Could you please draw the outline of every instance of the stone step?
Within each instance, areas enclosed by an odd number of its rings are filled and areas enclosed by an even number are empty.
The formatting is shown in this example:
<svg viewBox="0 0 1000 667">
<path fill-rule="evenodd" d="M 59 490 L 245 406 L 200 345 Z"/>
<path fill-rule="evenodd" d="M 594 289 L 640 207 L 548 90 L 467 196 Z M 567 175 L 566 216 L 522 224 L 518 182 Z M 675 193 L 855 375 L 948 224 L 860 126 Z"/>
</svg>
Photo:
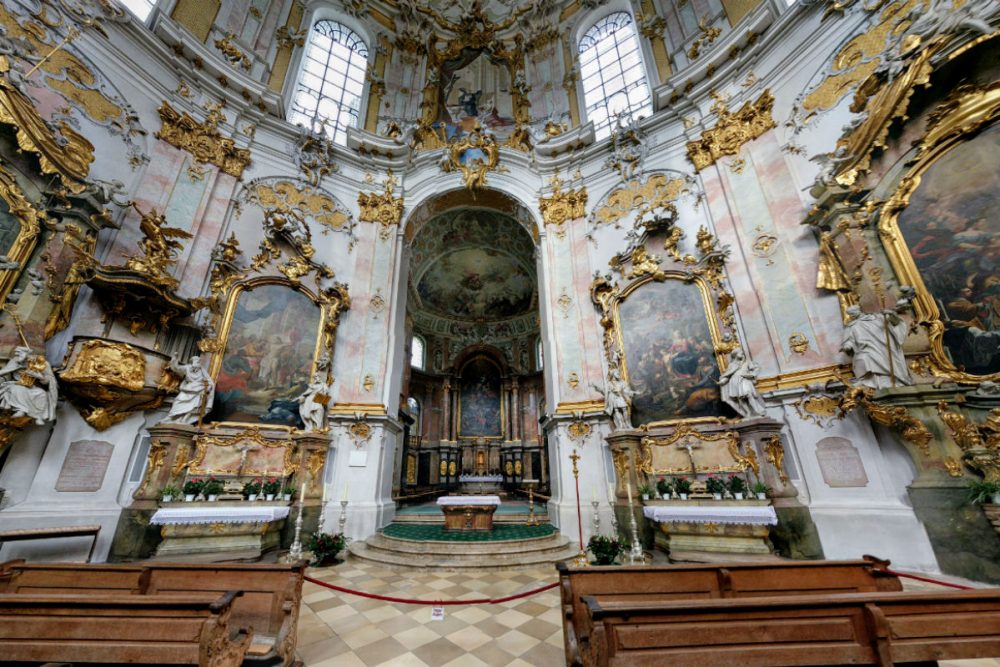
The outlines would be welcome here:
<svg viewBox="0 0 1000 667">
<path fill-rule="evenodd" d="M 373 547 L 362 540 L 349 545 L 348 550 L 351 559 L 354 559 L 399 568 L 438 570 L 488 569 L 514 569 L 543 566 L 570 559 L 576 556 L 578 552 L 574 542 L 556 550 L 538 551 L 525 553 L 517 552 L 500 553 L 494 552 L 488 555 L 456 552 L 448 555 L 393 552 Z M 460 548 L 469 545 L 465 543 L 453 543 Z"/>
<path fill-rule="evenodd" d="M 569 539 L 557 533 L 552 535 L 527 539 L 506 541 L 458 542 L 426 540 L 422 541 L 402 539 L 388 536 L 379 533 L 368 538 L 365 543 L 372 549 L 401 554 L 451 556 L 458 554 L 473 557 L 502 553 L 535 554 L 560 551 L 569 545 Z"/>
</svg>

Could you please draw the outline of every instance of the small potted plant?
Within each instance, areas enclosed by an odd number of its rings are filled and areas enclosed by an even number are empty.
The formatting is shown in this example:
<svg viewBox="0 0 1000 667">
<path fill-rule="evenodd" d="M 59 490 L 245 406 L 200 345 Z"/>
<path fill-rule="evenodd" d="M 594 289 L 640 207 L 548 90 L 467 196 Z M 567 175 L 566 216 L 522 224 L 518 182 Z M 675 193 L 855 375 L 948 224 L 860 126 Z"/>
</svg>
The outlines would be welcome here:
<svg viewBox="0 0 1000 667">
<path fill-rule="evenodd" d="M 624 546 L 616 539 L 600 535 L 594 535 L 589 539 L 587 550 L 593 554 L 594 558 L 593 564 L 598 565 L 613 565 L 615 561 L 624 551 Z"/>
<path fill-rule="evenodd" d="M 732 495 L 735 500 L 743 500 L 746 489 L 746 481 L 741 477 L 735 474 L 729 476 L 728 482 L 727 484 L 728 490 Z"/>
<path fill-rule="evenodd" d="M 687 477 L 681 477 L 675 479 L 674 488 L 681 500 L 687 500 L 691 490 L 691 482 Z"/>
<path fill-rule="evenodd" d="M 726 489 L 726 485 L 723 479 L 715 475 L 709 475 L 705 480 L 707 492 L 712 494 L 715 500 L 721 500 Z"/>
<path fill-rule="evenodd" d="M 312 552 L 313 556 L 313 565 L 320 565 L 329 564 L 334 561 L 338 553 L 343 550 L 346 545 L 346 540 L 343 533 L 332 534 L 322 533 L 315 533 L 309 537 L 306 545 L 308 550 Z"/>
<path fill-rule="evenodd" d="M 991 482 L 983 480 L 978 480 L 968 483 L 969 501 L 978 504 L 988 504 L 990 503 L 1000 505 L 1000 483 Z"/>
<path fill-rule="evenodd" d="M 763 481 L 757 480 L 753 485 L 751 489 L 756 496 L 757 500 L 765 500 L 770 489 Z"/>
<path fill-rule="evenodd" d="M 180 496 L 180 491 L 174 486 L 168 485 L 163 487 L 161 491 L 161 498 L 162 502 L 167 503 L 172 502 L 173 499 Z"/>
<path fill-rule="evenodd" d="M 647 501 L 649 500 L 652 493 L 651 487 L 647 484 L 643 483 L 638 485 L 638 490 L 642 500 Z"/>
<path fill-rule="evenodd" d="M 193 478 L 186 481 L 183 486 L 184 498 L 185 502 L 192 502 L 202 491 L 205 484 L 204 480 L 197 478 Z"/>
<path fill-rule="evenodd" d="M 260 494 L 262 486 L 262 481 L 260 478 L 256 478 L 243 484 L 242 493 L 244 498 L 251 502 L 256 501 L 259 494 Z"/>
<path fill-rule="evenodd" d="M 263 492 L 267 501 L 273 501 L 276 494 L 281 490 L 281 484 L 277 478 L 268 478 L 263 484 Z"/>
<path fill-rule="evenodd" d="M 663 477 L 659 477 L 656 486 L 657 491 L 662 499 L 668 499 L 671 497 L 672 489 L 671 484 Z"/>
<path fill-rule="evenodd" d="M 219 494 L 221 494 L 224 488 L 222 481 L 212 476 L 204 484 L 203 492 L 209 501 L 213 502 L 217 500 Z"/>
<path fill-rule="evenodd" d="M 290 501 L 294 492 L 294 488 L 290 484 L 286 484 L 282 490 L 282 496 L 284 501 Z"/>
</svg>

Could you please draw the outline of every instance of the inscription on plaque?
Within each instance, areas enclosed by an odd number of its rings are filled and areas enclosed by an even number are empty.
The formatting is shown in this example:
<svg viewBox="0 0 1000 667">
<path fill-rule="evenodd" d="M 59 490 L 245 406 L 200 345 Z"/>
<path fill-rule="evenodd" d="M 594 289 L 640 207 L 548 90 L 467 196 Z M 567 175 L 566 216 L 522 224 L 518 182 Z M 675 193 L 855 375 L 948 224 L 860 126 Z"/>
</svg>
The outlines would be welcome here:
<svg viewBox="0 0 1000 667">
<path fill-rule="evenodd" d="M 816 454 L 823 478 L 827 485 L 831 487 L 865 487 L 869 481 L 858 450 L 847 439 L 836 437 L 829 437 L 818 441 L 816 448 Z"/>
<path fill-rule="evenodd" d="M 59 476 L 56 482 L 55 489 L 61 492 L 90 492 L 100 490 L 114 449 L 112 444 L 104 441 L 88 440 L 71 442 L 66 455 Z"/>
</svg>

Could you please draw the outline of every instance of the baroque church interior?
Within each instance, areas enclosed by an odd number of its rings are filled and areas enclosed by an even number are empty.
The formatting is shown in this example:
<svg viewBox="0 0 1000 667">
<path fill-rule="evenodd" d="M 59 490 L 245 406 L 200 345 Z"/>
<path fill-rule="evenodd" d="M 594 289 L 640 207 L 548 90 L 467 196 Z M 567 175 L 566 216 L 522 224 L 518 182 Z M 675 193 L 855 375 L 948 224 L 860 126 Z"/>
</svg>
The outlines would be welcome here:
<svg viewBox="0 0 1000 667">
<path fill-rule="evenodd" d="M 1000 658 L 1000 3 L 995 0 L 0 0 L 0 661 L 307 665 L 931 664 L 937 659 Z M 795 635 L 804 617 L 852 613 L 853 640 Z M 765 595 L 755 608 L 696 599 Z M 748 613 L 759 623 L 763 640 L 739 639 Z M 66 636 L 54 617 L 79 617 L 82 629 Z M 772 595 L 809 592 L 807 601 L 779 604 Z"/>
</svg>

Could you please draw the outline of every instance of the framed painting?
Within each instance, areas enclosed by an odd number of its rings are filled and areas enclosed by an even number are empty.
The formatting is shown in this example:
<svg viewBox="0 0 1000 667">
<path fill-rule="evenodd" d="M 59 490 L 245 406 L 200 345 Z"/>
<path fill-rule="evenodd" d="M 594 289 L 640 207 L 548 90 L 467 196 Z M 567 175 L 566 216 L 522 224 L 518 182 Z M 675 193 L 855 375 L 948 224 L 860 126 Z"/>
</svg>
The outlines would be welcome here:
<svg viewBox="0 0 1000 667">
<path fill-rule="evenodd" d="M 615 307 L 615 321 L 623 362 L 623 376 L 635 393 L 632 400 L 631 415 L 633 425 L 697 418 L 728 416 L 723 406 L 717 382 L 720 372 L 712 328 L 708 317 L 707 288 L 699 279 L 691 282 L 668 278 L 662 281 L 646 280 L 635 282 L 623 292 Z"/>
<path fill-rule="evenodd" d="M 500 369 L 491 361 L 481 356 L 469 361 L 461 370 L 461 387 L 459 397 L 459 437 L 463 439 L 478 438 L 503 439 L 503 410 L 502 406 Z"/>
</svg>

